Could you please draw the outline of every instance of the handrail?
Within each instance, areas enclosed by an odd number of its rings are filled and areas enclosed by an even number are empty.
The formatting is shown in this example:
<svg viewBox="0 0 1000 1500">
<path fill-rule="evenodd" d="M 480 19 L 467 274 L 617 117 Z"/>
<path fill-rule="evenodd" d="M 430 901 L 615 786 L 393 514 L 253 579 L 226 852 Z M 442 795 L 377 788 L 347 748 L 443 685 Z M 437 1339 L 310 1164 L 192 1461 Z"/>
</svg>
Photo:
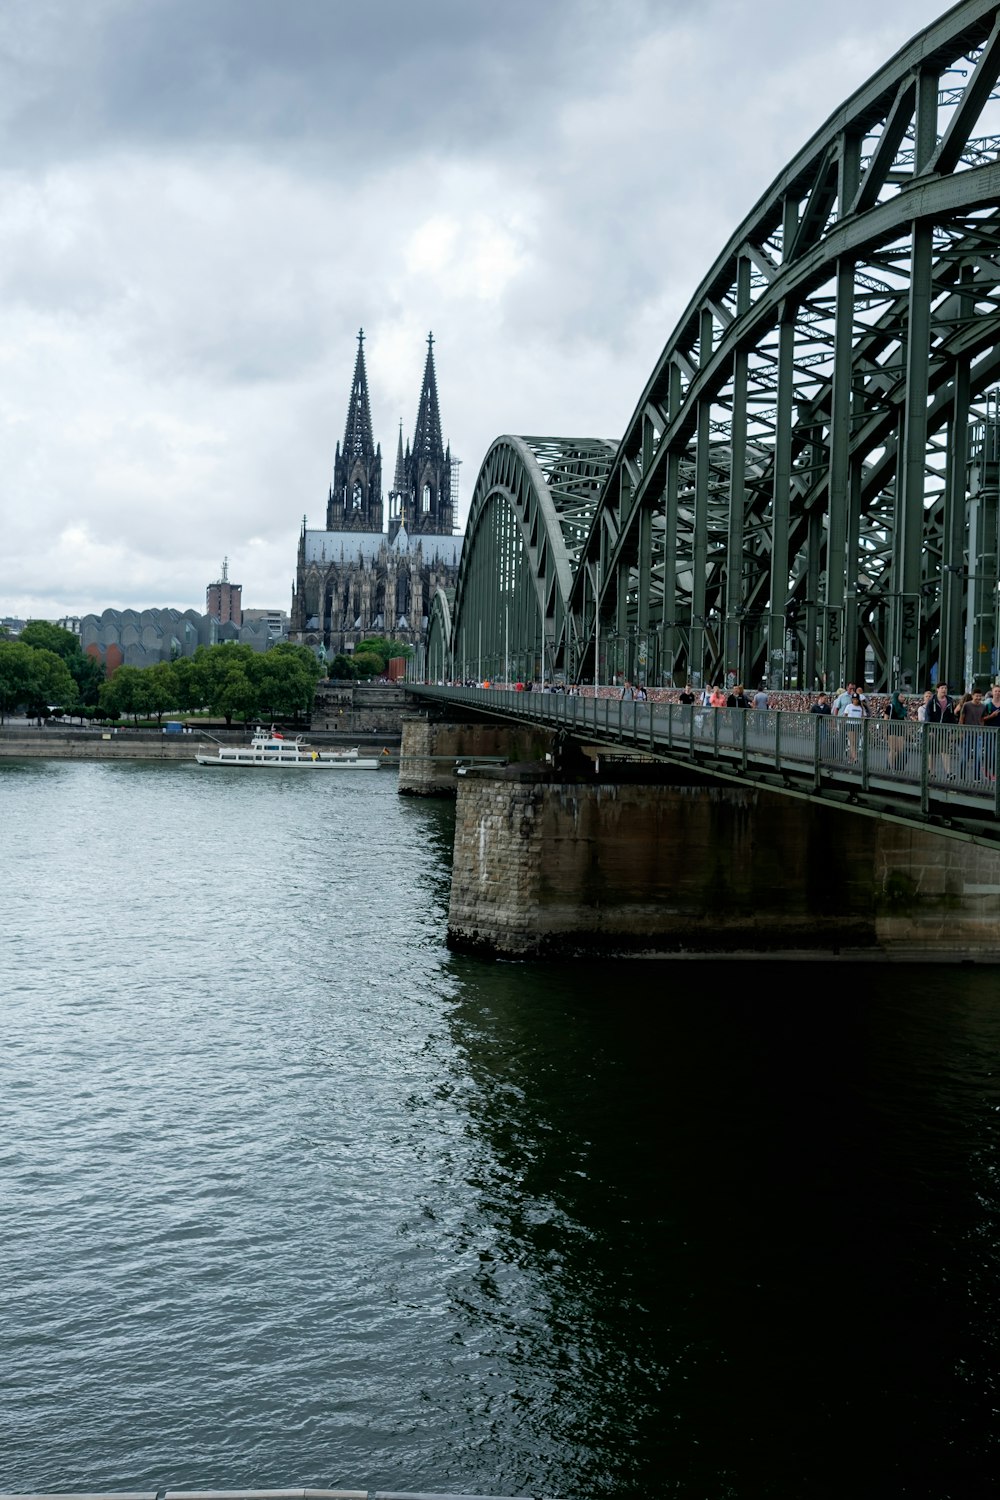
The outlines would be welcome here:
<svg viewBox="0 0 1000 1500">
<path fill-rule="evenodd" d="M 784 779 L 799 779 L 814 792 L 854 787 L 866 794 L 878 791 L 912 802 L 922 816 L 929 816 L 931 801 L 960 801 L 980 814 L 1000 819 L 1000 731 L 990 728 L 868 718 L 857 720 L 782 709 L 737 709 L 572 697 L 572 710 L 562 694 L 494 689 L 415 686 L 415 694 L 585 734 L 652 756 L 682 756 L 716 770 L 775 772 Z"/>
</svg>

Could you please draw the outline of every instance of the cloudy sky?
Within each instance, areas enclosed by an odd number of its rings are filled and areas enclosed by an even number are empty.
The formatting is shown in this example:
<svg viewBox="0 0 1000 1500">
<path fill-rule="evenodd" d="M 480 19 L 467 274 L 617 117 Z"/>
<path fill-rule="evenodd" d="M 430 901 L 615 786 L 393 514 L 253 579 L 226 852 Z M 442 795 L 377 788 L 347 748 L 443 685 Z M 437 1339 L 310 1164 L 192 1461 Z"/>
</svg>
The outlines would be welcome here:
<svg viewBox="0 0 1000 1500">
<path fill-rule="evenodd" d="M 462 465 L 462 520 L 487 446 L 501 432 L 618 437 L 675 321 L 716 252 L 787 161 L 849 93 L 945 6 L 928 0 L 444 0 L 0 0 L 0 615 L 53 618 L 116 606 L 204 607 L 205 589 L 227 555 L 246 606 L 289 608 L 300 518 L 322 527 L 336 441 L 342 439 L 358 329 L 364 326 L 374 425 L 391 479 L 399 421 L 412 435 L 428 331 L 433 329 L 443 429 Z"/>
</svg>

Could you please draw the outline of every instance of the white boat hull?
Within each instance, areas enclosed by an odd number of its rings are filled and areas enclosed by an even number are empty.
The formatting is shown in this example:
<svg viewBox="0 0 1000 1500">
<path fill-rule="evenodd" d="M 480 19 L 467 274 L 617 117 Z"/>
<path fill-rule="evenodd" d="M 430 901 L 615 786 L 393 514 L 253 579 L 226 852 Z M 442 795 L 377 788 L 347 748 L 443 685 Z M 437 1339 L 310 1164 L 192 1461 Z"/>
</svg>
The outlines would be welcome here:
<svg viewBox="0 0 1000 1500">
<path fill-rule="evenodd" d="M 236 769 L 293 769 L 310 771 L 356 769 L 370 770 L 379 768 L 379 757 L 361 756 L 356 748 L 341 750 L 318 750 L 303 744 L 301 738 L 288 739 L 273 729 L 269 732 L 259 727 L 254 733 L 249 745 L 233 746 L 219 746 L 213 754 L 197 753 L 194 758 L 198 765 Z"/>
<path fill-rule="evenodd" d="M 318 756 L 316 760 L 306 757 L 297 759 L 274 756 L 262 756 L 225 757 L 196 754 L 195 759 L 199 765 L 240 769 L 294 769 L 301 770 L 364 769 L 378 769 L 379 762 L 377 758 L 362 757 L 352 758 L 348 757 L 336 758 Z"/>
</svg>

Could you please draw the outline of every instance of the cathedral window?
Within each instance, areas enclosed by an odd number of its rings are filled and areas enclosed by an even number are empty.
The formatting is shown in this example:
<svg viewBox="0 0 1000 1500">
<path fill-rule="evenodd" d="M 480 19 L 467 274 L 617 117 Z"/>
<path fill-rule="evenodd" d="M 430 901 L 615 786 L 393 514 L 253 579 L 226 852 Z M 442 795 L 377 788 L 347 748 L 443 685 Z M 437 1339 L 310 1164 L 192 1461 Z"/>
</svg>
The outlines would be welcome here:
<svg viewBox="0 0 1000 1500">
<path fill-rule="evenodd" d="M 359 481 L 355 481 L 352 493 L 352 507 L 355 511 L 359 511 L 362 507 L 362 500 L 363 496 L 362 487 Z"/>
<path fill-rule="evenodd" d="M 425 484 L 423 488 L 422 497 L 422 510 L 425 515 L 431 511 L 432 493 L 430 484 Z"/>
</svg>

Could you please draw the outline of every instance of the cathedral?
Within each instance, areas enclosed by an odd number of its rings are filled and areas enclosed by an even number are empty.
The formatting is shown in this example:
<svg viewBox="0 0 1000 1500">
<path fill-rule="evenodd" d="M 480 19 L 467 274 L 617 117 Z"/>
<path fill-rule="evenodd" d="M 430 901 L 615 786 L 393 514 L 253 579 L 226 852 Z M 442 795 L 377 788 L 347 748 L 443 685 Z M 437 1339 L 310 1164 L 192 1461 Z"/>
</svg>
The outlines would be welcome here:
<svg viewBox="0 0 1000 1500">
<path fill-rule="evenodd" d="M 383 499 L 381 446 L 374 444 L 362 330 L 360 334 L 343 444 L 337 444 L 324 530 L 311 530 L 302 519 L 288 639 L 309 646 L 325 657 L 352 651 L 366 636 L 383 635 L 419 648 L 425 637 L 431 601 L 438 586 L 453 594 L 463 537 L 454 533 L 451 452 L 443 443 L 431 335 L 429 339 L 413 440 L 404 447 L 401 423 L 387 516 Z"/>
</svg>

